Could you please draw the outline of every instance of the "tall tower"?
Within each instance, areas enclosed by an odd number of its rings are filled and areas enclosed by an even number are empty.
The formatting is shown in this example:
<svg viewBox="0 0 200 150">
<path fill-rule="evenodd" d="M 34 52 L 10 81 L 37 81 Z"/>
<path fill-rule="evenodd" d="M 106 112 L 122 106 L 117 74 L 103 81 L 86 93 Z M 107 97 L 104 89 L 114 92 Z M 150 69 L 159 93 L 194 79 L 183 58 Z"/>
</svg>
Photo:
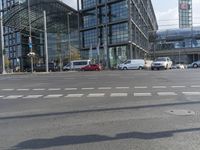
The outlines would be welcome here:
<svg viewBox="0 0 200 150">
<path fill-rule="evenodd" d="M 179 28 L 191 28 L 193 24 L 192 23 L 192 0 L 179 0 Z"/>
</svg>

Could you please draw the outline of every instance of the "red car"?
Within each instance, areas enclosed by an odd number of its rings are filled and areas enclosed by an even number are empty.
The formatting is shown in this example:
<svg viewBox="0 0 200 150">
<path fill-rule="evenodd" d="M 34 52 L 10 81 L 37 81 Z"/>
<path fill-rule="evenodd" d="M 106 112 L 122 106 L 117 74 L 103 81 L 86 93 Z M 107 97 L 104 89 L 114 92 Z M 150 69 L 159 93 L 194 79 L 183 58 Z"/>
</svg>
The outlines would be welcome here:
<svg viewBox="0 0 200 150">
<path fill-rule="evenodd" d="M 97 64 L 91 64 L 86 66 L 85 66 L 80 69 L 83 71 L 98 71 L 102 70 L 102 69 L 101 65 Z"/>
</svg>

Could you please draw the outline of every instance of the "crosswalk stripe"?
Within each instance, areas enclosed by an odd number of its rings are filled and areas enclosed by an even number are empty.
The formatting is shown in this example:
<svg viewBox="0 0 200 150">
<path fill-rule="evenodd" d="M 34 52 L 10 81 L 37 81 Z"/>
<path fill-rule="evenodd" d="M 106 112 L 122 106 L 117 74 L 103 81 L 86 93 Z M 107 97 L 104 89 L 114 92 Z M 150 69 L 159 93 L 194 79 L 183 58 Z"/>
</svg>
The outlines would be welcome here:
<svg viewBox="0 0 200 150">
<path fill-rule="evenodd" d="M 138 89 L 146 89 L 148 87 L 146 86 L 136 86 L 133 88 Z"/>
<path fill-rule="evenodd" d="M 93 90 L 95 88 L 82 88 L 82 90 Z"/>
<path fill-rule="evenodd" d="M 15 99 L 23 97 L 23 95 L 11 95 L 9 96 L 3 98 L 5 99 Z"/>
<path fill-rule="evenodd" d="M 2 91 L 14 91 L 14 89 L 2 89 Z"/>
<path fill-rule="evenodd" d="M 0 98 L 3 98 L 5 96 L 0 96 Z"/>
<path fill-rule="evenodd" d="M 71 98 L 79 98 L 83 96 L 85 94 L 69 94 L 66 96 L 64 97 Z"/>
<path fill-rule="evenodd" d="M 183 94 L 189 96 L 196 95 L 200 95 L 200 92 L 182 92 Z"/>
<path fill-rule="evenodd" d="M 105 90 L 112 89 L 111 87 L 100 87 L 97 89 L 101 90 Z"/>
<path fill-rule="evenodd" d="M 51 94 L 53 95 L 48 95 L 43 98 L 58 98 L 64 95 L 62 94 Z"/>
<path fill-rule="evenodd" d="M 128 93 L 111 93 L 111 95 L 109 96 L 114 97 L 124 97 L 128 96 Z"/>
<path fill-rule="evenodd" d="M 150 93 L 134 93 L 134 96 L 138 97 L 141 96 L 152 96 L 152 94 Z"/>
<path fill-rule="evenodd" d="M 129 89 L 131 87 L 116 87 L 116 89 Z"/>
<path fill-rule="evenodd" d="M 29 91 L 31 89 L 17 89 L 17 91 Z"/>
<path fill-rule="evenodd" d="M 191 88 L 200 88 L 200 85 L 192 85 Z"/>
<path fill-rule="evenodd" d="M 88 94 L 87 98 L 88 97 L 104 97 L 105 95 L 105 93 L 91 93 L 93 94 Z"/>
<path fill-rule="evenodd" d="M 173 96 L 178 95 L 174 92 L 158 92 L 157 94 L 160 96 Z"/>
<path fill-rule="evenodd" d="M 67 91 L 77 90 L 77 88 L 65 88 L 66 92 Z"/>
<path fill-rule="evenodd" d="M 44 91 L 46 89 L 42 88 L 37 88 L 39 89 L 31 89 L 34 91 Z"/>
<path fill-rule="evenodd" d="M 170 86 L 173 88 L 185 88 L 187 86 Z"/>
<path fill-rule="evenodd" d="M 153 86 L 152 88 L 158 89 L 161 88 L 166 88 L 166 86 Z"/>
<path fill-rule="evenodd" d="M 27 99 L 34 99 L 42 97 L 44 95 L 29 95 L 25 97 L 22 98 Z"/>
<path fill-rule="evenodd" d="M 56 91 L 61 90 L 61 88 L 49 88 L 48 91 Z"/>
</svg>

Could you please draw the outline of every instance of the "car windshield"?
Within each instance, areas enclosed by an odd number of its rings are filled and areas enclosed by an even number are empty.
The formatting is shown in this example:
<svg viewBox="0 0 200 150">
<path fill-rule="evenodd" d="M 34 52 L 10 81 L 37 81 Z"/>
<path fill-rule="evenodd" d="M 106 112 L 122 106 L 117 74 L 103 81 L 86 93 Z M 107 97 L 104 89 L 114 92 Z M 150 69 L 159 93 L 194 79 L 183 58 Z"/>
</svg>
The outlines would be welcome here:
<svg viewBox="0 0 200 150">
<path fill-rule="evenodd" d="M 166 58 L 158 58 L 154 61 L 166 61 Z"/>
</svg>

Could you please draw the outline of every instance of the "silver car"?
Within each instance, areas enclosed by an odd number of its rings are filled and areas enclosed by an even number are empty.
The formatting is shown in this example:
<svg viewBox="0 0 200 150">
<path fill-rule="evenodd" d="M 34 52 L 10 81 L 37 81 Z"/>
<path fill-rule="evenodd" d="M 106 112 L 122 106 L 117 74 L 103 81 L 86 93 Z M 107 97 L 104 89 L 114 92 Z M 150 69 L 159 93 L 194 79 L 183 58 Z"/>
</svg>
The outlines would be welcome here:
<svg viewBox="0 0 200 150">
<path fill-rule="evenodd" d="M 198 61 L 196 61 L 192 63 L 192 67 L 195 68 L 196 68 L 200 67 L 200 60 Z"/>
<path fill-rule="evenodd" d="M 152 63 L 151 68 L 152 70 L 157 69 L 157 70 L 162 69 L 171 69 L 172 67 L 172 62 L 169 57 L 159 57 Z"/>
</svg>

